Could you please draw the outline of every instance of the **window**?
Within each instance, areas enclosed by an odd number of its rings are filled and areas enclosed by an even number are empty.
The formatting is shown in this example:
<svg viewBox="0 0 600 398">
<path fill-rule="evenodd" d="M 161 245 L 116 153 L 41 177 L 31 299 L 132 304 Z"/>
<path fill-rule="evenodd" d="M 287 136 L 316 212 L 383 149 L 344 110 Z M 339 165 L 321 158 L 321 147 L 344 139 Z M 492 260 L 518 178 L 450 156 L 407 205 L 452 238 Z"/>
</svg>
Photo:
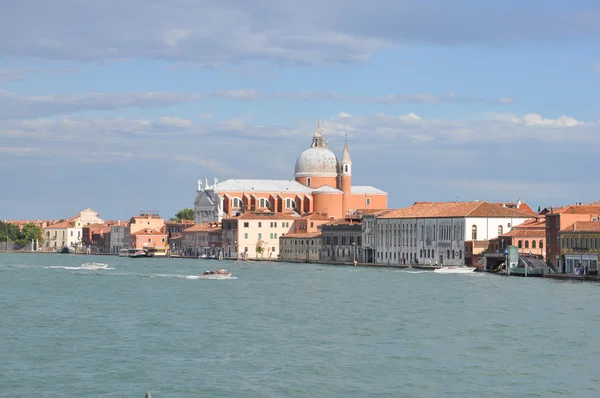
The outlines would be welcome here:
<svg viewBox="0 0 600 398">
<path fill-rule="evenodd" d="M 536 242 L 534 239 L 531 243 L 532 247 L 532 249 L 536 249 Z"/>
<path fill-rule="evenodd" d="M 498 227 L 498 236 L 501 236 L 503 233 L 503 227 L 504 226 L 500 225 Z"/>
<path fill-rule="evenodd" d="M 274 222 L 274 227 L 277 228 L 277 222 Z"/>
<path fill-rule="evenodd" d="M 529 242 L 527 239 L 525 242 L 525 248 L 528 249 L 529 247 Z"/>
<path fill-rule="evenodd" d="M 244 235 L 244 239 L 248 239 L 248 233 L 245 233 Z"/>
<path fill-rule="evenodd" d="M 291 208 L 291 209 L 295 208 L 295 201 L 293 199 L 289 198 L 287 198 L 285 204 L 286 202 L 286 208 Z"/>
<path fill-rule="evenodd" d="M 261 240 L 262 238 L 262 234 L 260 233 L 258 233 L 258 239 Z"/>
<path fill-rule="evenodd" d="M 556 217 L 556 227 L 559 228 L 560 228 L 560 219 L 557 215 Z"/>
<path fill-rule="evenodd" d="M 548 233 L 546 236 L 546 243 L 549 244 L 550 240 L 550 236 Z M 541 246 L 540 247 L 541 249 Z"/>
<path fill-rule="evenodd" d="M 264 208 L 269 208 L 270 206 L 270 204 L 268 200 L 264 198 L 260 198 L 259 201 L 259 207 Z"/>
<path fill-rule="evenodd" d="M 262 222 L 258 222 L 258 226 L 259 228 L 262 227 Z"/>
<path fill-rule="evenodd" d="M 347 174 L 348 170 L 348 165 L 345 165 L 345 171 Z"/>
<path fill-rule="evenodd" d="M 242 201 L 238 198 L 233 198 L 232 201 L 232 207 L 234 208 L 238 208 L 242 207 Z"/>
<path fill-rule="evenodd" d="M 477 227 L 478 226 L 474 225 L 472 227 L 472 240 L 477 240 Z"/>
<path fill-rule="evenodd" d="M 370 198 L 366 198 L 366 205 L 369 206 L 371 205 L 371 200 Z"/>
<path fill-rule="evenodd" d="M 311 185 L 311 178 L 307 178 L 307 186 L 310 187 Z"/>
<path fill-rule="evenodd" d="M 244 228 L 248 228 L 249 226 L 249 222 L 244 222 L 243 225 Z"/>
<path fill-rule="evenodd" d="M 314 226 L 314 222 L 311 222 L 310 225 L 311 228 L 315 227 Z"/>
</svg>

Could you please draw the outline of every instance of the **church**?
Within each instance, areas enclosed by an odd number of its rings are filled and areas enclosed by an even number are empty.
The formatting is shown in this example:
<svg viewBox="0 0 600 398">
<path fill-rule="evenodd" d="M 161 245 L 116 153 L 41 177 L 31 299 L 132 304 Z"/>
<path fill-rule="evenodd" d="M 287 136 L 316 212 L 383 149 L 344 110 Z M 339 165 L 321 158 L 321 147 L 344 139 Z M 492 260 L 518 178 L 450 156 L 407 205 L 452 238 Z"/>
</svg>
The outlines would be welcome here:
<svg viewBox="0 0 600 398">
<path fill-rule="evenodd" d="M 294 180 L 230 179 L 220 182 L 216 178 L 211 186 L 206 178 L 198 181 L 197 194 L 194 204 L 196 224 L 208 222 L 221 222 L 222 218 L 237 216 L 249 211 L 257 212 L 294 213 L 299 216 L 310 213 L 322 214 L 335 219 L 343 217 L 358 209 L 386 209 L 388 193 L 371 186 L 352 186 L 352 164 L 348 143 L 345 141 L 341 161 L 329 148 L 317 122 L 317 129 L 313 136 L 311 146 L 301 153 L 296 162 Z"/>
</svg>

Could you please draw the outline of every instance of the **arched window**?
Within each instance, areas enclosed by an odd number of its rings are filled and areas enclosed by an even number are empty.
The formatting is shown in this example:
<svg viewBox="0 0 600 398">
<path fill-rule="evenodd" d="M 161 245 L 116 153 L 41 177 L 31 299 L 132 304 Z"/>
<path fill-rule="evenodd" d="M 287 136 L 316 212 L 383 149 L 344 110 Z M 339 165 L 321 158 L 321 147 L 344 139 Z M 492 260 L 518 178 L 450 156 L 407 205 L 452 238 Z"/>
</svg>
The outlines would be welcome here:
<svg viewBox="0 0 600 398">
<path fill-rule="evenodd" d="M 503 227 L 504 226 L 500 225 L 498 227 L 498 236 L 501 236 L 503 233 Z"/>
<path fill-rule="evenodd" d="M 268 200 L 269 199 L 261 198 L 259 200 L 259 207 L 264 208 L 269 208 L 270 206 L 270 204 Z"/>
<path fill-rule="evenodd" d="M 531 243 L 533 249 L 537 248 L 536 247 L 536 242 L 534 239 Z"/>
<path fill-rule="evenodd" d="M 348 170 L 348 165 L 345 165 L 345 171 L 347 174 Z"/>
<path fill-rule="evenodd" d="M 472 240 L 477 240 L 477 227 L 478 226 L 474 225 L 472 227 Z"/>
<path fill-rule="evenodd" d="M 529 247 L 529 242 L 527 239 L 525 242 L 525 248 L 528 249 Z"/>
<path fill-rule="evenodd" d="M 539 243 L 539 248 L 542 249 L 543 249 L 543 240 L 540 240 Z"/>
<path fill-rule="evenodd" d="M 522 248 L 522 242 L 520 239 L 518 242 L 518 248 Z"/>
<path fill-rule="evenodd" d="M 311 185 L 311 178 L 307 178 L 307 186 L 310 187 Z"/>
</svg>

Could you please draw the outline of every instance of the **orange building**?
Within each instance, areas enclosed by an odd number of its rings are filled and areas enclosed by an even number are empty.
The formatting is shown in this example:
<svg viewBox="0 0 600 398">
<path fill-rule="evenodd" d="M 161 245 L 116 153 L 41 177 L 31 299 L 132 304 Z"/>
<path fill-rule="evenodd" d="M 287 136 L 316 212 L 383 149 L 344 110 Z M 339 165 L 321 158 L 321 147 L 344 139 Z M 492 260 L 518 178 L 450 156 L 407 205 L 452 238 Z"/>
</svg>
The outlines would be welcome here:
<svg viewBox="0 0 600 398">
<path fill-rule="evenodd" d="M 309 213 L 316 213 L 335 218 L 342 218 L 357 209 L 386 209 L 388 194 L 372 186 L 352 186 L 352 164 L 348 142 L 344 145 L 341 162 L 329 148 L 317 123 L 317 130 L 314 134 L 310 147 L 301 153 L 295 163 L 295 180 L 275 180 L 231 179 L 221 182 L 215 179 L 213 184 L 209 186 L 208 179 L 198 180 L 197 195 L 194 203 L 196 224 L 208 222 L 220 222 L 223 217 L 232 217 L 248 211 L 263 211 L 277 213 L 294 213 L 299 216 Z"/>
</svg>

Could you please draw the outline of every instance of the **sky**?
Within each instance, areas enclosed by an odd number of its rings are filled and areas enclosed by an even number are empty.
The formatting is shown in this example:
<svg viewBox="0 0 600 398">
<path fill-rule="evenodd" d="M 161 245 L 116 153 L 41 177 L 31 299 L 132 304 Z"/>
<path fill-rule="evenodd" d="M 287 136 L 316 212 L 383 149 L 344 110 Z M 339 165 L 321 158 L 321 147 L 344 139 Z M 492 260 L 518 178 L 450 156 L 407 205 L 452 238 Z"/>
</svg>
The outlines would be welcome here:
<svg viewBox="0 0 600 398">
<path fill-rule="evenodd" d="M 521 199 L 533 208 L 600 200 L 598 162 L 600 134 L 600 2 L 588 0 L 487 0 L 306 0 L 299 2 L 268 0 L 18 0 L 4 7 L 0 20 L 0 219 L 65 219 L 90 206 L 105 219 L 126 219 L 144 210 L 157 210 L 168 219 L 183 207 L 192 207 L 198 178 L 293 179 L 295 160 L 310 144 L 318 119 L 331 148 L 340 158 L 346 138 L 352 155 L 354 185 L 373 185 L 389 193 L 389 207 L 405 207 L 417 201 L 485 200 L 511 202 Z"/>
</svg>

